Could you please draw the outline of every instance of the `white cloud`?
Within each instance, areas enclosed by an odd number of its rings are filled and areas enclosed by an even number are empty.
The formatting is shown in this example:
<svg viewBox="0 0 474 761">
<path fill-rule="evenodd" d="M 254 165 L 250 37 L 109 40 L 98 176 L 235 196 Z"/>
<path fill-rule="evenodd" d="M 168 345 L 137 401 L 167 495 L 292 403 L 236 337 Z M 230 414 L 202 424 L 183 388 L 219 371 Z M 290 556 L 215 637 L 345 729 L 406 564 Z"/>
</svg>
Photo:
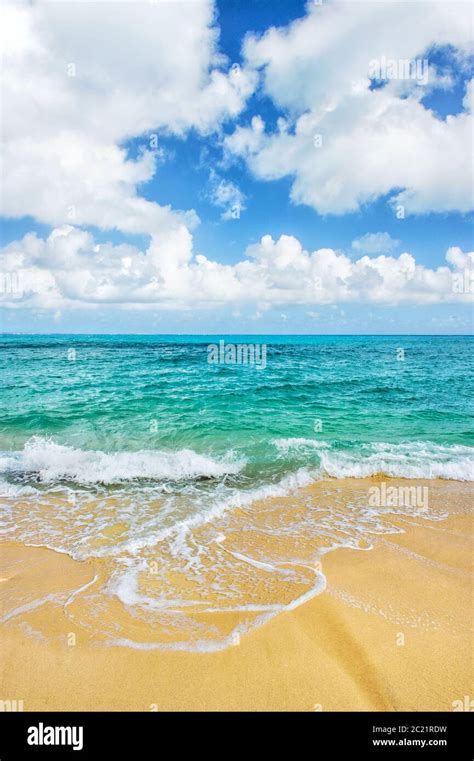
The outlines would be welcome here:
<svg viewBox="0 0 474 761">
<path fill-rule="evenodd" d="M 355 251 L 368 254 L 385 254 L 389 253 L 399 246 L 400 241 L 394 239 L 386 232 L 379 232 L 377 233 L 368 233 L 353 241 L 352 242 L 352 247 Z"/>
<path fill-rule="evenodd" d="M 218 207 L 224 209 L 221 215 L 222 219 L 227 220 L 240 218 L 241 212 L 245 210 L 245 196 L 237 185 L 231 181 L 222 178 L 213 170 L 210 171 L 210 182 L 211 188 L 210 199 L 213 204 Z"/>
<path fill-rule="evenodd" d="M 97 244 L 91 234 L 70 226 L 54 229 L 45 241 L 32 233 L 0 250 L 2 273 L 16 275 L 22 288 L 13 293 L 4 287 L 3 300 L 6 307 L 64 309 L 82 306 L 119 305 L 125 308 L 177 309 L 195 307 L 254 304 L 260 313 L 272 305 L 324 305 L 350 302 L 388 304 L 423 304 L 467 302 L 473 299 L 472 275 L 474 268 L 474 253 L 465 253 L 457 247 L 449 248 L 446 259 L 449 265 L 431 269 L 418 264 L 412 254 L 404 253 L 397 257 L 381 255 L 375 257 L 363 256 L 353 263 L 346 255 L 329 248 L 307 252 L 296 237 L 283 235 L 277 240 L 266 234 L 259 243 L 248 247 L 245 259 L 233 265 L 224 265 L 200 255 L 193 255 L 191 234 L 184 228 L 153 236 L 146 252 L 129 245 Z"/>
<path fill-rule="evenodd" d="M 156 233 L 193 225 L 197 219 L 193 212 L 183 215 L 138 196 L 139 187 L 154 175 L 156 156 L 144 137 L 144 149 L 134 161 L 128 157 L 123 145 L 130 138 L 161 130 L 180 135 L 193 128 L 203 134 L 216 130 L 226 118 L 237 116 L 254 86 L 256 74 L 229 66 L 218 53 L 213 1 L 177 2 L 82 2 L 71 0 L 67 2 L 5 2 L 2 9 L 3 199 L 2 214 L 14 217 L 29 215 L 54 227 L 67 223 L 119 229 L 127 233 Z"/>
<path fill-rule="evenodd" d="M 262 118 L 254 115 L 248 127 L 238 127 L 224 143 L 230 156 L 244 156 L 257 176 L 267 179 L 293 176 L 292 199 L 328 213 L 352 210 L 395 188 L 408 211 L 469 209 L 470 179 L 466 159 L 472 116 L 467 112 L 442 122 L 420 104 L 422 89 L 416 82 L 391 81 L 383 90 L 368 91 L 369 60 L 379 55 L 413 57 L 432 43 L 452 42 L 463 56 L 469 34 L 462 4 L 432 3 L 421 12 L 403 3 L 406 26 L 400 25 L 400 5 L 346 3 L 337 1 L 312 10 L 287 30 L 270 29 L 260 40 L 249 36 L 245 47 L 246 67 L 232 67 L 219 55 L 212 0 L 184 2 L 108 2 L 5 2 L 2 11 L 3 56 L 3 184 L 2 214 L 12 217 L 31 216 L 55 228 L 45 240 L 31 233 L 1 250 L 1 298 L 6 307 L 51 309 L 56 316 L 76 307 L 119 305 L 125 309 L 185 309 L 190 307 L 255 304 L 259 316 L 272 305 L 321 305 L 345 302 L 404 303 L 464 302 L 471 298 L 466 278 L 454 290 L 453 277 L 472 272 L 474 257 L 453 246 L 447 253 L 447 265 L 434 270 L 418 265 L 410 253 L 389 257 L 396 242 L 385 233 L 373 233 L 353 242 L 354 250 L 366 255 L 355 262 L 331 248 L 307 252 L 295 237 L 284 235 L 275 241 L 268 235 L 247 249 L 244 260 L 228 266 L 194 252 L 191 231 L 198 220 L 194 211 L 182 212 L 140 197 L 140 188 L 154 176 L 162 152 L 149 143 L 150 133 L 183 135 L 191 129 L 207 135 L 241 112 L 262 71 L 264 90 L 285 113 L 272 134 L 267 132 Z M 245 196 L 235 183 L 211 173 L 212 199 L 227 220 L 245 208 Z M 82 225 L 151 236 L 146 251 L 131 245 L 100 244 Z M 124 144 L 140 135 L 144 145 L 136 158 L 130 158 Z M 437 86 L 450 87 L 449 77 L 437 75 Z M 314 134 L 322 134 L 322 147 L 316 148 Z"/>
<path fill-rule="evenodd" d="M 293 178 L 291 197 L 294 202 L 310 205 L 323 214 L 352 212 L 381 196 L 394 192 L 393 204 L 404 206 L 407 213 L 467 211 L 473 207 L 471 164 L 473 120 L 468 91 L 464 104 L 464 111 L 443 121 L 421 103 L 422 97 L 434 87 L 450 88 L 450 80 L 429 70 L 428 85 L 422 85 L 422 79 L 390 80 L 384 88 L 370 90 L 370 68 L 374 60 L 394 60 L 402 72 L 404 63 L 419 59 L 423 65 L 427 49 L 434 45 L 453 45 L 461 67 L 472 47 L 470 9 L 467 2 L 376 2 L 364 3 L 336 0 L 319 6 L 308 4 L 308 15 L 281 29 L 272 28 L 259 38 L 253 35 L 247 38 L 245 52 L 248 69 L 261 70 L 264 91 L 288 116 L 286 125 L 281 120 L 275 132 L 266 131 L 261 118 L 254 118 L 250 127 L 239 127 L 225 142 L 228 154 L 243 157 L 258 178 L 270 180 L 288 176 Z"/>
</svg>

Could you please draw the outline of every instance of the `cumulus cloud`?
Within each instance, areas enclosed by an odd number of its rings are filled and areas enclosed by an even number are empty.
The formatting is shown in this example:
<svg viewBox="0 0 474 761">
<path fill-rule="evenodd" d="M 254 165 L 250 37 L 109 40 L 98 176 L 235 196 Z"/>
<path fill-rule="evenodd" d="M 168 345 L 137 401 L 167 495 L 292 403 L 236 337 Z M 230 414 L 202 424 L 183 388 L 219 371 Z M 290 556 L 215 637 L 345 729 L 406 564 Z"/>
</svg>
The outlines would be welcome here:
<svg viewBox="0 0 474 761">
<path fill-rule="evenodd" d="M 44 240 L 33 233 L 3 248 L 0 253 L 1 271 L 11 273 L 10 284 L 17 282 L 17 288 L 3 287 L 2 302 L 8 307 L 63 309 L 81 306 L 118 305 L 125 307 L 172 309 L 194 307 L 255 304 L 260 311 L 272 305 L 324 305 L 350 302 L 388 304 L 426 304 L 472 301 L 473 290 L 474 252 L 466 253 L 456 246 L 447 251 L 447 265 L 431 269 L 417 263 L 411 253 L 403 253 L 398 258 L 381 254 L 373 257 L 365 255 L 353 262 L 346 254 L 327 248 L 307 252 L 296 237 L 283 235 L 276 241 L 269 235 L 247 248 L 245 259 L 233 265 L 223 264 L 193 253 L 191 234 L 184 228 L 153 236 L 146 251 L 130 245 L 97 244 L 91 233 L 69 226 L 56 229 Z"/>
<path fill-rule="evenodd" d="M 244 158 L 257 178 L 268 180 L 292 177 L 291 197 L 294 202 L 310 205 L 320 213 L 341 214 L 354 211 L 381 196 L 392 194 L 391 202 L 409 213 L 468 211 L 473 207 L 472 186 L 473 176 L 466 158 L 472 151 L 472 83 L 468 86 L 462 112 L 442 120 L 423 105 L 422 98 L 436 87 L 450 88 L 453 81 L 427 66 L 426 52 L 435 46 L 453 46 L 461 68 L 472 50 L 470 8 L 466 2 L 390 2 L 364 3 L 336 0 L 322 5 L 309 4 L 306 16 L 281 29 L 271 28 L 261 36 L 248 35 L 244 50 L 248 69 L 260 71 L 265 93 L 286 116 L 274 131 L 267 129 L 261 117 L 254 117 L 250 126 L 240 126 L 224 141 L 228 155 Z M 393 76 L 381 87 L 372 88 L 371 70 L 376 62 L 394 63 Z M 422 64 L 417 77 L 417 63 Z"/>
<path fill-rule="evenodd" d="M 130 159 L 124 144 L 131 138 L 157 131 L 181 135 L 192 128 L 205 135 L 241 111 L 255 84 L 256 73 L 231 66 L 219 54 L 212 0 L 195 0 L 184 5 L 180 1 L 127 3 L 101 0 L 85 3 L 79 1 L 30 3 L 21 1 L 2 4 L 2 124 L 3 128 L 2 215 L 14 217 L 31 216 L 54 227 L 67 223 L 120 229 L 126 233 L 158 234 L 162 231 L 192 227 L 198 219 L 194 213 L 181 214 L 139 196 L 139 188 L 155 174 L 156 157 L 147 140 L 137 158 Z"/>
</svg>

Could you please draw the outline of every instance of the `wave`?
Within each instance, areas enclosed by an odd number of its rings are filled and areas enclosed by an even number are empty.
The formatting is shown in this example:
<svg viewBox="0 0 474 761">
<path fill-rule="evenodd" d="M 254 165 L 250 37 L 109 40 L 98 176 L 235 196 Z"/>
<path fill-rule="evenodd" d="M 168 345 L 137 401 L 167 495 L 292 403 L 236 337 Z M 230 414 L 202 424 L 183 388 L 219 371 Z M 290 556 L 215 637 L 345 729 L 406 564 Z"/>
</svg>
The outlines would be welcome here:
<svg viewBox="0 0 474 761">
<path fill-rule="evenodd" d="M 464 481 L 474 481 L 474 467 L 473 448 L 455 445 L 446 446 L 425 442 L 410 442 L 398 444 L 377 443 L 363 446 L 360 451 L 321 451 L 321 468 L 327 475 L 338 478 L 349 477 L 370 477 L 381 474 L 390 477 L 457 480 Z"/>
<path fill-rule="evenodd" d="M 114 484 L 139 479 L 177 481 L 185 479 L 216 478 L 240 472 L 245 465 L 245 460 L 235 458 L 232 452 L 220 460 L 199 454 L 190 449 L 168 452 L 157 450 L 143 450 L 135 452 L 124 452 L 108 453 L 100 451 L 77 449 L 73 447 L 58 444 L 44 437 L 34 437 L 26 443 L 22 452 L 6 453 L 0 456 L 0 472 L 4 473 L 36 474 L 41 481 L 48 482 L 59 480 L 67 480 L 82 484 Z"/>
<path fill-rule="evenodd" d="M 10 483 L 4 479 L 0 478 L 0 497 L 12 498 L 16 498 L 26 496 L 34 495 L 36 490 L 29 486 L 24 486 Z"/>
<path fill-rule="evenodd" d="M 457 480 L 464 481 L 474 481 L 474 448 L 461 445 L 444 445 L 418 441 L 395 443 L 376 442 L 372 443 L 352 443 L 339 441 L 331 443 L 322 440 L 303 438 L 274 439 L 272 443 L 281 452 L 285 454 L 307 450 L 315 451 L 319 459 L 322 474 L 337 478 L 358 477 L 369 477 L 377 475 L 384 475 L 390 477 Z"/>
<path fill-rule="evenodd" d="M 198 453 L 188 447 L 176 451 L 146 450 L 109 453 L 97 450 L 84 450 L 56 443 L 48 438 L 36 436 L 28 441 L 21 452 L 5 452 L 0 454 L 0 494 L 7 497 L 24 496 L 30 493 L 35 481 L 49 484 L 60 481 L 67 481 L 81 485 L 111 485 L 137 481 L 152 481 L 170 484 L 205 479 L 220 481 L 227 476 L 237 476 L 246 467 L 247 461 L 243 456 L 237 457 L 232 450 L 218 457 Z M 340 478 L 377 476 L 474 481 L 474 448 L 461 445 L 444 445 L 431 442 L 412 441 L 399 443 L 329 441 L 300 437 L 272 439 L 270 444 L 277 449 L 277 460 L 282 466 L 278 486 L 273 479 L 267 480 L 264 471 L 260 472 L 258 479 L 251 484 L 245 477 L 246 488 L 226 491 L 226 499 L 232 494 L 231 501 L 244 499 L 258 488 L 259 495 L 268 490 L 268 496 L 272 496 L 276 486 L 277 495 L 299 483 L 303 472 L 305 481 L 325 476 Z"/>
</svg>

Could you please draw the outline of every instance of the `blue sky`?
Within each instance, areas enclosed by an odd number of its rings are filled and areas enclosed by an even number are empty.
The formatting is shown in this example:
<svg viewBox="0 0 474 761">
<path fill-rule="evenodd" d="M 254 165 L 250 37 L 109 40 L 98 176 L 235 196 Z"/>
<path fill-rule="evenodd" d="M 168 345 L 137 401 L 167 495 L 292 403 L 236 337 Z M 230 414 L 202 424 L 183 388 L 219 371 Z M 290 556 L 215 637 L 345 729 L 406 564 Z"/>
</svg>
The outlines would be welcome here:
<svg viewBox="0 0 474 761">
<path fill-rule="evenodd" d="M 442 14 L 426 23 L 425 33 L 398 35 L 370 20 L 337 2 L 316 10 L 299 1 L 223 0 L 214 7 L 203 0 L 208 12 L 190 19 L 192 45 L 209 48 L 195 75 L 180 72 L 175 103 L 159 73 L 152 79 L 156 46 L 172 81 L 176 67 L 173 36 L 147 39 L 150 60 L 130 76 L 112 71 L 115 50 L 101 52 L 72 95 L 67 89 L 76 85 L 59 78 L 50 64 L 22 100 L 11 95 L 11 108 L 34 116 L 38 91 L 45 93 L 38 124 L 38 147 L 23 148 L 34 139 L 34 129 L 11 141 L 11 160 L 4 171 L 12 188 L 1 223 L 5 283 L 15 282 L 15 267 L 22 271 L 22 293 L 6 294 L 2 323 L 4 331 L 50 332 L 305 333 L 468 333 L 472 331 L 472 290 L 453 297 L 451 271 L 471 283 L 473 260 L 471 143 L 462 120 L 467 119 L 466 95 L 472 75 L 472 52 L 458 27 L 464 4 L 451 4 L 452 30 Z M 77 70 L 72 79 L 79 79 L 89 51 L 78 27 L 74 40 L 60 17 L 30 11 L 28 39 L 18 21 L 11 21 L 23 54 L 8 61 L 15 76 L 35 58 L 35 44 L 46 27 L 52 61 L 72 61 Z M 373 83 L 366 80 L 360 51 L 366 34 L 382 40 L 375 52 L 423 61 L 431 73 L 426 87 L 400 78 Z M 305 149 L 307 122 L 322 124 L 325 137 L 339 141 L 320 170 L 318 153 Z M 115 79 L 116 92 L 104 109 L 105 128 L 95 122 L 96 90 L 106 78 Z M 131 8 L 130 51 L 146 46 L 141 38 L 148 21 Z M 157 102 L 134 124 L 130 115 L 142 82 L 145 99 L 152 91 Z M 325 13 L 321 35 L 335 29 L 334 50 L 319 54 L 315 12 Z M 100 8 L 90 11 L 90 24 L 102 25 L 112 41 L 121 31 Z M 338 62 L 348 43 L 337 32 L 346 23 L 355 49 L 345 66 Z M 111 164 L 91 164 L 86 152 L 92 143 L 101 157 L 112 154 Z M 207 95 L 213 69 L 222 75 L 222 88 L 211 98 Z M 395 263 L 406 252 L 419 268 L 402 282 L 408 266 Z M 130 180 L 128 176 L 146 156 L 157 163 Z M 137 197 L 150 203 L 128 221 L 127 212 Z M 54 98 L 60 103 L 71 98 L 70 114 L 55 116 Z M 67 224 L 70 247 L 59 250 L 66 236 L 47 237 Z M 376 268 L 356 263 L 363 257 L 385 257 Z M 42 179 L 33 189 L 21 179 L 30 172 Z M 395 213 L 397 199 L 409 199 L 402 218 Z M 183 24 L 183 7 L 176 20 L 163 15 L 162 24 Z M 256 122 L 264 124 L 256 149 L 252 142 Z M 96 248 L 109 244 L 101 262 L 95 267 Z M 380 109 L 380 126 L 367 116 L 372 107 Z M 209 262 L 229 267 L 210 277 Z M 180 213 L 193 211 L 199 222 L 186 218 L 183 228 Z M 243 274 L 239 268 L 249 257 L 254 270 Z M 166 220 L 155 222 L 155 211 L 164 208 Z M 120 134 L 120 108 L 129 124 Z M 325 187 L 337 189 L 329 203 L 324 195 Z M 126 273 L 134 270 L 133 287 L 127 287 Z M 151 270 L 151 244 L 159 252 Z M 232 79 L 231 66 L 238 67 L 239 84 Z M 21 241 L 33 233 L 38 246 Z M 262 237 L 271 235 L 272 245 L 261 246 Z M 315 289 L 318 272 L 329 273 Z M 127 261 L 118 277 L 117 260 Z M 149 282 L 156 283 L 156 295 L 150 295 Z M 54 144 L 64 134 L 60 152 Z M 195 266 L 197 256 L 207 260 Z"/>
</svg>

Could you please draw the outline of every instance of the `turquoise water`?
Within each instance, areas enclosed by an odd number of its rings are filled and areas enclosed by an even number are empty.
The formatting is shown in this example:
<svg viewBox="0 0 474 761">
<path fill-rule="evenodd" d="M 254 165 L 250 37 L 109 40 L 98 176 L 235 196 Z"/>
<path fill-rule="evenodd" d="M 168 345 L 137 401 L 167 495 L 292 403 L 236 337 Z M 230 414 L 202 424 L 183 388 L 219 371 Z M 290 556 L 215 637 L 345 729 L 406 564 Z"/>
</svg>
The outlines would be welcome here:
<svg viewBox="0 0 474 761">
<path fill-rule="evenodd" d="M 427 441 L 448 447 L 472 445 L 474 405 L 472 399 L 473 339 L 465 337 L 265 337 L 225 336 L 225 343 L 266 343 L 267 351 L 265 370 L 249 365 L 209 365 L 207 347 L 222 337 L 84 336 L 4 336 L 1 342 L 2 414 L 0 425 L 0 449 L 21 451 L 33 437 L 41 437 L 69 447 L 107 452 L 136 452 L 142 450 L 178 451 L 184 448 L 219 459 L 230 452 L 246 461 L 245 474 L 249 479 L 273 478 L 303 463 L 319 463 L 319 452 L 294 453 L 291 461 L 276 463 L 274 440 L 297 438 L 329 442 L 334 453 L 350 451 L 362 461 L 371 444 Z M 397 360 L 397 349 L 405 350 L 404 362 Z M 68 360 L 71 350 L 75 351 L 75 361 Z"/>
<path fill-rule="evenodd" d="M 1 337 L 2 411 L 0 425 L 0 481 L 6 538 L 47 546 L 78 558 L 107 557 L 116 564 L 104 592 L 117 597 L 124 605 L 153 611 L 157 597 L 141 588 L 140 574 L 151 556 L 160 560 L 158 576 L 163 581 L 171 566 L 203 593 L 203 558 L 213 558 L 213 584 L 229 606 L 229 586 L 224 584 L 224 574 L 239 574 L 242 552 L 236 554 L 230 571 L 228 557 L 209 549 L 228 529 L 234 511 L 242 508 L 250 511 L 259 497 L 281 497 L 324 477 L 365 476 L 376 475 L 473 480 L 473 339 L 468 337 L 86 336 L 8 336 Z M 266 351 L 264 364 L 210 364 L 208 346 L 222 340 L 228 345 L 257 344 Z M 254 559 L 273 568 L 275 559 L 259 552 L 246 561 L 245 605 L 261 605 L 261 582 Z M 367 510 L 352 511 L 344 542 L 353 547 L 360 541 L 361 526 L 367 527 Z M 304 517 L 304 534 L 310 536 L 314 523 Z M 167 596 L 160 587 L 160 616 Z M 117 524 L 121 528 L 118 539 L 108 531 Z M 332 517 L 340 526 L 340 505 Z M 369 520 L 377 527 L 377 516 L 372 512 Z M 307 577 L 303 573 L 301 585 L 307 591 Z M 341 545 L 335 535 L 328 544 Z M 176 591 L 169 593 L 176 606 Z"/>
</svg>

